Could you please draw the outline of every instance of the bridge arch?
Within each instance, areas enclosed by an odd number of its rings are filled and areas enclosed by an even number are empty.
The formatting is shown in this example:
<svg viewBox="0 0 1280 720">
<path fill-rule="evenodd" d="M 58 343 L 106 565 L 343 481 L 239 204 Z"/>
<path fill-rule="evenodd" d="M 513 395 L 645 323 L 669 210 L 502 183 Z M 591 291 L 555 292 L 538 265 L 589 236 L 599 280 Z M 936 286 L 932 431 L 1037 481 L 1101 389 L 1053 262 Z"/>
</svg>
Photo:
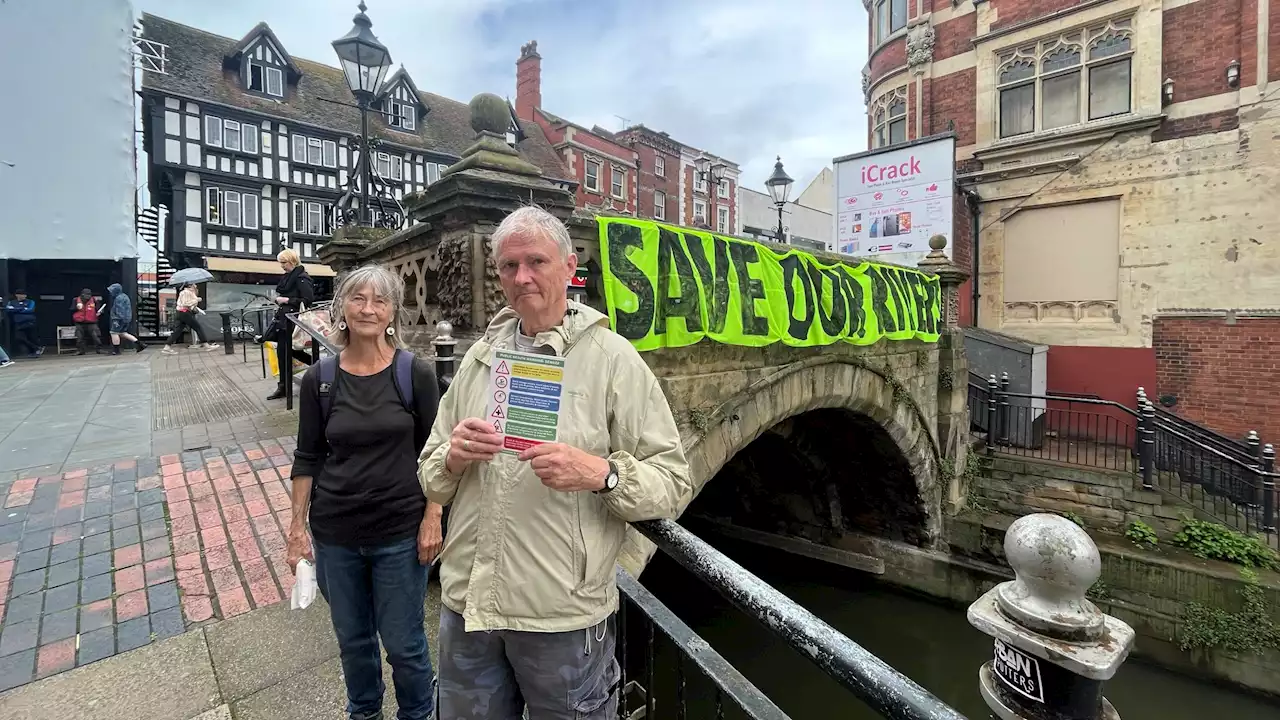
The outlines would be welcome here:
<svg viewBox="0 0 1280 720">
<path fill-rule="evenodd" d="M 878 437 L 881 446 L 891 445 L 887 460 L 909 475 L 910 488 L 898 488 L 900 497 L 918 503 L 918 532 L 907 540 L 929 546 L 940 536 L 942 484 L 939 480 L 939 455 L 934 423 L 929 420 L 931 412 L 921 408 L 915 398 L 933 396 L 935 387 L 905 387 L 885 371 L 856 356 L 823 355 L 790 364 L 744 388 L 707 413 L 691 412 L 691 427 L 686 430 L 685 447 L 696 489 L 694 503 L 718 473 L 765 435 L 826 413 L 828 421 L 839 412 L 857 429 Z M 652 545 L 632 529 L 620 560 L 632 573 L 644 566 L 653 552 Z"/>
</svg>

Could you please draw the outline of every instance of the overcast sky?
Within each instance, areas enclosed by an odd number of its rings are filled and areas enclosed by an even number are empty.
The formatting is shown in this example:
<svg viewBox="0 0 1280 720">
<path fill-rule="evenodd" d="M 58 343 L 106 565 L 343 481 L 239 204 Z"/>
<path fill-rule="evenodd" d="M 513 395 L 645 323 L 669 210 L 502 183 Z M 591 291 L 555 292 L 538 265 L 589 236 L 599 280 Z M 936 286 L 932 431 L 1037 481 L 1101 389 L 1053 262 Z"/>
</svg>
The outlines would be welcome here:
<svg viewBox="0 0 1280 720">
<path fill-rule="evenodd" d="M 389 49 L 395 64 L 404 64 L 419 88 L 465 102 L 481 91 L 515 98 L 515 64 L 521 44 L 536 39 L 543 59 L 542 104 L 547 110 L 587 127 L 597 124 L 611 130 L 641 122 L 680 141 L 736 161 L 743 167 L 742 185 L 761 191 L 778 153 L 795 182 L 794 198 L 833 157 L 866 149 L 866 128 L 860 72 L 866 58 L 866 12 L 858 0 L 366 0 L 374 32 Z M 138 9 L 237 39 L 260 21 L 267 21 L 292 56 L 336 65 L 330 42 L 348 31 L 357 0 L 135 0 Z"/>
</svg>

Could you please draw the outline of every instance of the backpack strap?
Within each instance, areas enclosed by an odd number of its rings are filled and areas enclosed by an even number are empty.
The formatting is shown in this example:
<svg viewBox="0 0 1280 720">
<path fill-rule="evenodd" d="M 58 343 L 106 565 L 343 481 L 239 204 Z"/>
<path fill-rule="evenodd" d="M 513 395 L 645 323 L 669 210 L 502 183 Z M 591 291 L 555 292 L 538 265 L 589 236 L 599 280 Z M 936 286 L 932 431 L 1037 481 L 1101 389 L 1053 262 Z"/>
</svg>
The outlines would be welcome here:
<svg viewBox="0 0 1280 720">
<path fill-rule="evenodd" d="M 332 398 L 334 394 L 339 359 L 337 355 L 331 355 L 323 358 L 318 362 L 319 382 L 319 397 L 321 421 L 322 436 L 332 407 Z"/>
<path fill-rule="evenodd" d="M 413 353 L 406 350 L 398 349 L 393 359 L 394 371 L 394 383 L 402 404 L 408 412 L 416 418 L 417 414 L 415 402 L 413 383 L 413 364 L 415 357 Z"/>
</svg>

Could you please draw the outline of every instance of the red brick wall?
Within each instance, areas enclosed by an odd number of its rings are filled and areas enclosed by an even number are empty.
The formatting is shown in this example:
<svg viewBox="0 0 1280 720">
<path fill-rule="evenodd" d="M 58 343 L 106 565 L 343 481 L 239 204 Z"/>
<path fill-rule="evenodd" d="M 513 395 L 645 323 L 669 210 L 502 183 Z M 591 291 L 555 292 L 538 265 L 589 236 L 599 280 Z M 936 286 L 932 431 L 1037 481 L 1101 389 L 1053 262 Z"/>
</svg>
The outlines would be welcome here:
<svg viewBox="0 0 1280 720">
<path fill-rule="evenodd" d="M 1233 10 L 1235 16 L 1240 18 L 1238 41 L 1238 54 L 1236 58 L 1241 62 L 1241 87 L 1257 84 L 1257 0 L 1236 0 L 1236 4 Z M 1222 76 L 1222 93 L 1230 89 L 1225 83 L 1225 67 Z M 1276 21 L 1273 15 L 1271 19 L 1273 26 Z"/>
<path fill-rule="evenodd" d="M 945 132 L 948 127 L 948 121 L 954 121 L 958 148 L 976 143 L 976 108 L 974 99 L 976 92 L 976 68 L 969 68 L 961 71 L 927 81 L 925 113 L 927 125 L 926 130 L 927 134 Z"/>
<path fill-rule="evenodd" d="M 964 15 L 934 26 L 935 34 L 934 61 L 940 60 L 961 54 L 972 49 L 971 40 L 977 33 L 976 26 L 977 13 L 969 13 Z"/>
<path fill-rule="evenodd" d="M 1082 4 L 1088 0 L 989 0 L 996 12 L 997 20 L 992 26 L 993 30 L 1002 28 L 1037 17 L 1041 17 L 1048 14 Z"/>
<path fill-rule="evenodd" d="M 1269 51 L 1268 55 L 1269 63 L 1268 82 L 1280 82 L 1280 0 L 1271 0 L 1269 19 Z"/>
<path fill-rule="evenodd" d="M 1157 142 L 1234 129 L 1239 126 L 1239 119 L 1236 108 L 1179 119 L 1168 119 L 1162 122 L 1161 126 L 1152 134 L 1152 141 Z"/>
<path fill-rule="evenodd" d="M 1244 79 L 1245 66 L 1257 63 L 1245 63 L 1241 57 L 1241 25 L 1237 13 L 1243 0 L 1200 0 L 1165 12 L 1163 26 L 1163 76 L 1174 80 L 1174 102 L 1181 102 L 1222 93 L 1230 90 L 1226 83 L 1226 66 L 1234 59 L 1242 59 L 1242 86 L 1251 83 Z"/>
<path fill-rule="evenodd" d="M 1174 395 L 1178 402 L 1171 408 L 1173 412 L 1231 437 L 1243 438 L 1249 430 L 1258 430 L 1264 442 L 1280 443 L 1280 318 L 1245 318 L 1228 325 L 1224 318 L 1182 318 L 1156 317 L 1153 328 L 1153 339 L 1157 368 L 1157 393 L 1148 393 L 1153 399 L 1165 395 Z"/>
<path fill-rule="evenodd" d="M 903 67 L 906 63 L 906 37 L 900 37 L 877 50 L 870 60 L 870 77 L 873 83 L 877 80 L 893 70 Z"/>
<path fill-rule="evenodd" d="M 517 85 L 515 106 L 517 117 L 526 120 L 534 120 L 534 108 L 541 107 L 540 76 L 540 57 L 536 56 L 522 57 L 517 63 Z"/>
<path fill-rule="evenodd" d="M 678 214 L 679 200 L 679 157 L 661 151 L 641 143 L 632 145 L 641 160 L 639 213 L 641 217 L 654 218 L 655 190 L 660 190 L 667 195 L 665 220 L 669 222 L 679 222 Z M 665 159 L 665 176 L 658 176 L 654 174 L 655 158 L 661 154 Z"/>
<path fill-rule="evenodd" d="M 579 208 L 607 208 L 622 212 L 635 212 L 636 202 L 636 175 L 633 150 L 629 146 L 624 146 L 580 128 L 574 128 L 551 122 L 543 112 L 534 112 L 534 118 L 542 128 L 549 141 L 561 155 L 572 176 L 579 184 L 575 202 Z M 571 138 L 574 142 L 597 151 L 603 163 L 599 178 L 600 192 L 587 191 L 585 184 L 585 161 L 582 148 L 564 144 L 568 140 L 570 128 L 574 131 Z M 612 198 L 610 181 L 614 165 L 619 163 L 612 158 L 622 158 L 626 176 L 626 196 L 624 200 Z"/>
</svg>

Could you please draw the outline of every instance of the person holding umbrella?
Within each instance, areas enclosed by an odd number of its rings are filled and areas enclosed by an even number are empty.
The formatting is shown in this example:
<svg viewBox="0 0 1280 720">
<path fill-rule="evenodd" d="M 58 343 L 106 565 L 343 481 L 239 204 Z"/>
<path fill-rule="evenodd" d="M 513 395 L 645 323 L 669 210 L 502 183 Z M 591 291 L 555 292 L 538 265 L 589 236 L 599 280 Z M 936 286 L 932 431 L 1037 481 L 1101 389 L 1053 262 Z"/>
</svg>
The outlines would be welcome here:
<svg viewBox="0 0 1280 720">
<path fill-rule="evenodd" d="M 195 317 L 197 313 L 204 314 L 199 305 L 200 299 L 194 283 L 211 280 L 212 276 L 208 271 L 201 268 L 187 268 L 174 273 L 170 280 L 169 284 L 180 288 L 176 303 L 175 326 L 162 352 L 169 355 L 177 354 L 173 347 L 185 334 L 185 330 L 189 328 L 197 342 L 193 347 L 200 345 L 211 351 L 221 346 L 208 341 Z"/>
</svg>

